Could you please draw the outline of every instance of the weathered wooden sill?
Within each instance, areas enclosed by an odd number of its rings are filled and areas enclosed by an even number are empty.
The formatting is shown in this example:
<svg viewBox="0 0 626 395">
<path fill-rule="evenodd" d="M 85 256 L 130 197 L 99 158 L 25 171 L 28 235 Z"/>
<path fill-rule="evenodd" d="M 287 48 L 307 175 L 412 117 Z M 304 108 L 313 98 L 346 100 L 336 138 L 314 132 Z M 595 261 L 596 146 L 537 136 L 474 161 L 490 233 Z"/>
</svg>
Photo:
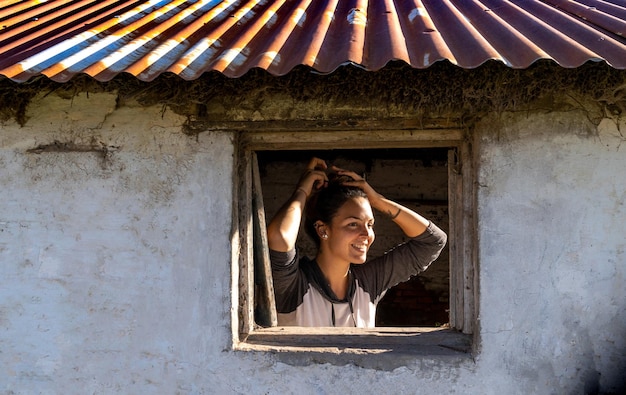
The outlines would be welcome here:
<svg viewBox="0 0 626 395">
<path fill-rule="evenodd" d="M 313 328 L 291 327 L 259 328 L 249 334 L 242 336 L 242 342 L 235 348 L 239 350 L 258 351 L 299 352 L 310 352 L 340 354 L 398 354 L 419 355 L 462 356 L 471 357 L 472 345 L 472 336 L 451 329 L 431 328 L 404 328 L 386 327 L 366 329 L 354 328 Z"/>
</svg>

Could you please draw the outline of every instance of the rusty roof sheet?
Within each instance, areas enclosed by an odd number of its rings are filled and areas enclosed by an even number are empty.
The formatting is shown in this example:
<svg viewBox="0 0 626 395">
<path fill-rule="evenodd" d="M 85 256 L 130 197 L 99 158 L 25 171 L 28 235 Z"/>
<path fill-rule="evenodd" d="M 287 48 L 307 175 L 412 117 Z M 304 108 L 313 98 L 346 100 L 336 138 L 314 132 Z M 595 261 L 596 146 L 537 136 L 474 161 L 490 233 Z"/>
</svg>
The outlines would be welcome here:
<svg viewBox="0 0 626 395">
<path fill-rule="evenodd" d="M 305 65 L 323 73 L 331 72 L 341 65 L 354 64 L 369 70 L 377 70 L 394 60 L 404 61 L 415 68 L 425 68 L 443 59 L 464 68 L 474 68 L 489 60 L 498 60 L 513 68 L 525 68 L 539 59 L 551 59 L 564 67 L 576 67 L 590 60 L 604 61 L 616 69 L 626 69 L 626 0 L 277 0 L 30 0 L 6 0 L 0 2 L 0 74 L 15 81 L 25 81 L 34 76 L 44 75 L 60 83 L 79 73 L 85 73 L 101 81 L 109 80 L 119 73 L 129 73 L 144 81 L 149 81 L 166 72 L 174 73 L 187 80 L 197 79 L 203 72 L 218 71 L 229 77 L 239 77 L 252 68 L 262 68 L 274 75 L 284 75 L 298 65 Z"/>
</svg>

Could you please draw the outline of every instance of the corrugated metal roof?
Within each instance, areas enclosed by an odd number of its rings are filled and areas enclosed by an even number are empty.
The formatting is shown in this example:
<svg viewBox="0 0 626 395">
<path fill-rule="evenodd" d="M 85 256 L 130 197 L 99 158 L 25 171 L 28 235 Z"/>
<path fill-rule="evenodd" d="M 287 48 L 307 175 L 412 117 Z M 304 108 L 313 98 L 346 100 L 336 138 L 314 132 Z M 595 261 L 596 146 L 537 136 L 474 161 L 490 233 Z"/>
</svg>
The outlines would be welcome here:
<svg viewBox="0 0 626 395">
<path fill-rule="evenodd" d="M 0 2 L 0 74 L 16 81 L 25 81 L 42 73 L 55 81 L 66 81 L 78 73 L 85 73 L 101 81 L 109 80 L 119 73 L 130 73 L 141 80 L 149 81 L 166 72 L 174 73 L 187 80 L 195 79 L 206 71 L 219 71 L 230 77 L 239 77 L 256 66 L 276 75 L 284 75 L 298 65 L 305 65 L 323 73 L 331 72 L 343 64 L 356 64 L 368 70 L 378 70 L 393 60 L 401 60 L 416 68 L 425 68 L 443 59 L 464 68 L 474 68 L 493 58 L 513 68 L 525 68 L 539 59 L 552 59 L 565 68 L 576 67 L 590 60 L 603 60 L 616 69 L 626 69 L 626 0 L 355 0 L 118 0 L 48 0 L 7 0 Z"/>
</svg>

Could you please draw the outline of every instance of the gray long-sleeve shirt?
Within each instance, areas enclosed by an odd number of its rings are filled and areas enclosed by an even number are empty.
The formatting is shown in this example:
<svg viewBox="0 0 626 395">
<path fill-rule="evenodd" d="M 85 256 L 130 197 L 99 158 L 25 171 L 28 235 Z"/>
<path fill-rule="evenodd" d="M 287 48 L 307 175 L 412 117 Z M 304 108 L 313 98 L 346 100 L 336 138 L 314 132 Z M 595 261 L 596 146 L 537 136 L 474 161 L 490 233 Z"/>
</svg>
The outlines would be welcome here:
<svg viewBox="0 0 626 395">
<path fill-rule="evenodd" d="M 352 264 L 349 271 L 349 289 L 347 299 L 339 300 L 332 292 L 316 262 L 305 257 L 300 257 L 296 248 L 286 252 L 270 251 L 274 286 L 278 316 L 278 325 L 283 326 L 304 326 L 375 327 L 376 306 L 389 288 L 425 270 L 439 255 L 447 240 L 446 234 L 434 224 L 430 223 L 426 231 L 382 255 L 363 264 Z"/>
</svg>

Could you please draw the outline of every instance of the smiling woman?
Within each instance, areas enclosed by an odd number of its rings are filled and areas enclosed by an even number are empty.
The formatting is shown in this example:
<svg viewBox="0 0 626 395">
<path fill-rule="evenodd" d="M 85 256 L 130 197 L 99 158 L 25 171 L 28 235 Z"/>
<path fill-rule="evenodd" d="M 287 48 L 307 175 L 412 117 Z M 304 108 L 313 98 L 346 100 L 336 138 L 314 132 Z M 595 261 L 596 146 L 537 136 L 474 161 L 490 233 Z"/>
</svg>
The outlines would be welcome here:
<svg viewBox="0 0 626 395">
<path fill-rule="evenodd" d="M 437 226 L 414 211 L 386 198 L 374 190 L 366 180 L 355 172 L 328 165 L 322 159 L 312 158 L 290 197 L 268 225 L 268 238 L 279 325 L 375 327 L 376 306 L 389 288 L 425 270 L 438 257 L 446 242 L 446 235 Z M 409 240 L 380 257 L 368 260 L 366 255 L 375 238 L 373 208 L 387 215 L 403 232 Z M 314 258 L 301 257 L 296 246 L 301 222 L 306 212 L 305 227 L 318 247 Z"/>
</svg>

